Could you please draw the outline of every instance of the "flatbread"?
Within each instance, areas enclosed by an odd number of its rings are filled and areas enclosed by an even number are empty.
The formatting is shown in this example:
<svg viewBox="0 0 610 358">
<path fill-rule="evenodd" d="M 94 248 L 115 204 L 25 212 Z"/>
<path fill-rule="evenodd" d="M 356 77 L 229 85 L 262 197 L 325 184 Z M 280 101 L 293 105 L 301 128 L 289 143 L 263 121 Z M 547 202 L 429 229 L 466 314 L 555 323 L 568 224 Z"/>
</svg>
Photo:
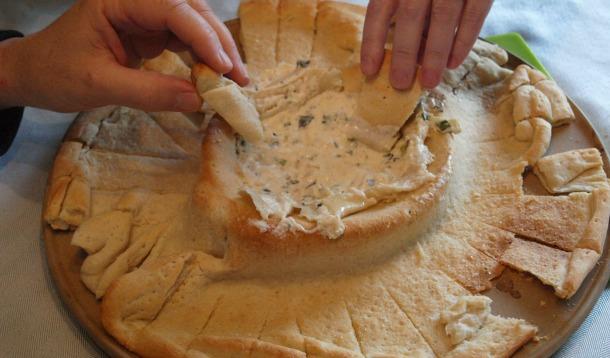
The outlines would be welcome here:
<svg viewBox="0 0 610 358">
<path fill-rule="evenodd" d="M 422 244 L 422 251 L 425 258 L 424 265 L 436 270 L 442 271 L 450 277 L 472 292 L 475 293 L 484 291 L 492 287 L 491 281 L 502 273 L 504 268 L 498 261 L 469 245 L 466 241 L 446 235 L 439 235 L 427 238 Z"/>
<path fill-rule="evenodd" d="M 583 193 L 573 193 L 567 196 L 540 196 L 526 195 L 522 196 L 496 195 L 483 196 L 475 200 L 472 212 L 479 217 L 486 223 L 540 242 L 549 245 L 557 247 L 566 251 L 572 251 L 577 248 L 585 248 L 601 253 L 605 239 L 608 222 L 606 217 L 610 212 L 610 191 L 606 189 L 596 189 L 591 194 Z"/>
<path fill-rule="evenodd" d="M 585 249 L 576 249 L 571 252 L 564 251 L 537 243 L 520 239 L 515 239 L 509 248 L 503 255 L 501 260 L 505 264 L 515 269 L 528 272 L 534 275 L 544 283 L 553 287 L 558 296 L 565 299 L 571 297 L 576 291 L 586 276 L 590 271 L 598 260 L 600 255 L 593 250 Z"/>
<path fill-rule="evenodd" d="M 545 188 L 551 193 L 568 193 L 578 191 L 583 191 L 590 192 L 597 188 L 608 188 L 608 180 L 603 169 L 603 164 L 600 152 L 594 148 L 574 150 L 544 157 L 538 161 L 534 167 L 534 172 L 538 177 Z"/>
</svg>

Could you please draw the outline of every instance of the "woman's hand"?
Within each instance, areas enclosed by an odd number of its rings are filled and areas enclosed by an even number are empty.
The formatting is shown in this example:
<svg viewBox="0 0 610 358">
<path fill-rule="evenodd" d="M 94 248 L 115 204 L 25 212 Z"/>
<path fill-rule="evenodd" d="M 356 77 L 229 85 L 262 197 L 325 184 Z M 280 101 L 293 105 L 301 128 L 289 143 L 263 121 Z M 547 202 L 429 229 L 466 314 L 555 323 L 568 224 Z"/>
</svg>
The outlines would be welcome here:
<svg viewBox="0 0 610 358">
<path fill-rule="evenodd" d="M 202 104 L 191 82 L 160 74 L 133 69 L 142 58 L 151 58 L 160 54 L 165 48 L 175 51 L 189 50 L 200 60 L 220 73 L 227 74 L 242 86 L 248 83 L 247 74 L 231 35 L 222 22 L 218 20 L 204 0 L 81 0 L 46 29 L 22 39 L 13 39 L 0 43 L 0 107 L 19 106 L 33 106 L 64 112 L 77 111 L 110 104 L 124 105 L 151 111 L 196 111 Z"/>
<path fill-rule="evenodd" d="M 421 64 L 420 81 L 425 88 L 432 88 L 440 83 L 442 74 L 446 67 L 455 68 L 462 63 L 473 46 L 494 0 L 371 0 L 368 6 L 365 24 L 361 56 L 362 71 L 366 76 L 376 75 L 383 60 L 384 47 L 391 22 L 395 21 L 390 81 L 396 89 L 407 89 L 411 87 L 416 74 L 417 64 Z"/>
</svg>

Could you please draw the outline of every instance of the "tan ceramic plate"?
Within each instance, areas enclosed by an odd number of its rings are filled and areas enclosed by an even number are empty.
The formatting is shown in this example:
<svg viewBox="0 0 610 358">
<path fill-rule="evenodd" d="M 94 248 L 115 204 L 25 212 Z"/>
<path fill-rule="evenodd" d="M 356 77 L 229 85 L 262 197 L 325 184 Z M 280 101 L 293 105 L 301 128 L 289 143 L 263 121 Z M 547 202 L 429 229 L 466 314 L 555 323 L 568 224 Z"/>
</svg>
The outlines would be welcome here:
<svg viewBox="0 0 610 358">
<path fill-rule="evenodd" d="M 547 357 L 554 353 L 579 326 L 590 311 L 606 285 L 610 276 L 610 267 L 607 263 L 610 255 L 609 245 L 606 245 L 602 256 L 582 285 L 579 291 L 569 300 L 560 300 L 553 293 L 552 289 L 543 285 L 536 279 L 530 275 L 519 273 L 507 268 L 501 276 L 494 281 L 494 287 L 486 294 L 493 299 L 493 312 L 501 315 L 526 319 L 540 328 L 539 335 L 541 339 L 538 343 L 530 342 L 516 353 L 515 357 Z M 80 267 L 85 256 L 84 252 L 70 245 L 71 233 L 54 231 L 43 221 L 43 232 L 49 269 L 63 301 L 92 338 L 105 352 L 114 357 L 135 357 L 104 331 L 99 318 L 99 303 L 80 281 Z M 577 119 L 574 123 L 553 130 L 553 138 L 549 154 L 577 148 L 596 147 L 605 154 L 603 156 L 606 173 L 610 173 L 606 154 L 596 132 L 579 108 L 571 102 Z M 546 194 L 535 176 L 530 173 L 525 176 L 525 193 Z M 233 20 L 226 23 L 238 40 L 239 20 Z M 508 66 L 512 68 L 523 62 L 512 56 Z"/>
</svg>

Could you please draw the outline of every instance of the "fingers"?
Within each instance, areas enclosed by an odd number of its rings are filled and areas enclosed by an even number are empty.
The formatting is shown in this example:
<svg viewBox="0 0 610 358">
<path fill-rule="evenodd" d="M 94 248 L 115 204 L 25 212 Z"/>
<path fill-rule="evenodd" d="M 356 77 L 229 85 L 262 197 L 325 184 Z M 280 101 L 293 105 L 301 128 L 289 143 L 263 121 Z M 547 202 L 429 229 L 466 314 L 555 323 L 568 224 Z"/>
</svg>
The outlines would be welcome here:
<svg viewBox="0 0 610 358">
<path fill-rule="evenodd" d="M 426 88 L 432 88 L 440 83 L 442 74 L 447 65 L 449 56 L 452 48 L 456 29 L 461 15 L 463 0 L 433 0 L 431 8 L 431 16 L 425 51 L 422 66 L 421 83 Z"/>
<path fill-rule="evenodd" d="M 393 46 L 392 60 L 390 72 L 390 82 L 394 88 L 402 90 L 409 89 L 412 85 L 416 72 L 418 59 L 423 33 L 429 12 L 430 4 L 430 0 L 400 0 L 396 14 L 396 25 Z"/>
<path fill-rule="evenodd" d="M 190 3 L 193 8 L 208 22 L 215 31 L 223 48 L 228 55 L 233 65 L 232 70 L 228 73 L 229 77 L 242 86 L 247 85 L 249 81 L 248 75 L 234 40 L 231 34 L 227 28 L 214 14 L 204 0 L 191 0 Z"/>
<path fill-rule="evenodd" d="M 126 68 L 116 64 L 104 66 L 99 75 L 105 81 L 95 81 L 100 85 L 96 91 L 100 92 L 100 100 L 105 103 L 128 106 L 148 111 L 163 111 L 196 112 L 201 106 L 201 100 L 192 84 L 187 81 L 153 72 Z"/>
<path fill-rule="evenodd" d="M 115 0 L 107 3 L 105 14 L 114 27 L 120 30 L 140 35 L 146 32 L 170 31 L 183 43 L 189 47 L 198 58 L 216 71 L 224 74 L 230 72 L 233 67 L 233 63 L 225 51 L 215 30 L 186 0 L 161 0 L 153 2 L 146 0 L 123 1 Z"/>
<path fill-rule="evenodd" d="M 151 58 L 155 57 L 161 53 L 167 46 L 170 34 L 165 31 L 160 32 L 156 32 L 140 35 L 134 35 L 129 37 L 129 41 L 136 55 L 141 58 Z"/>
<path fill-rule="evenodd" d="M 184 43 L 192 48 L 194 53 L 203 61 L 217 72 L 224 74 L 230 72 L 234 66 L 231 60 L 224 50 L 216 32 L 210 24 L 194 9 L 185 2 L 173 7 L 167 18 L 167 24 L 170 30 Z"/>
<path fill-rule="evenodd" d="M 363 39 L 361 53 L 361 69 L 364 75 L 369 76 L 375 75 L 378 72 L 383 60 L 384 54 L 384 49 L 391 20 L 398 4 L 398 0 L 371 0 L 368 5 L 363 32 Z"/>
<path fill-rule="evenodd" d="M 491 8 L 493 1 L 491 0 L 469 0 L 466 3 L 462 12 L 460 23 L 454 43 L 453 48 L 449 62 L 447 67 L 454 68 L 459 66 L 464 60 L 473 46 L 478 36 L 484 21 Z"/>
</svg>

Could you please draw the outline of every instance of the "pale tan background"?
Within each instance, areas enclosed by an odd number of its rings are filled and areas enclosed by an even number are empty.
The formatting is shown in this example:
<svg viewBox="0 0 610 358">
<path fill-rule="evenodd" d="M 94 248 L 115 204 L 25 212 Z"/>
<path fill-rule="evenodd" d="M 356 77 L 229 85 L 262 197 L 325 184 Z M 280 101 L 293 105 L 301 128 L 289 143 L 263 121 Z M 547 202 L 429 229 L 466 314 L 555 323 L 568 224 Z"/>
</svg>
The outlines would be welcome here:
<svg viewBox="0 0 610 358">
<path fill-rule="evenodd" d="M 28 108 L 17 138 L 11 149 L 0 161 L 0 357 L 98 357 L 104 355 L 83 332 L 61 303 L 47 271 L 40 229 L 41 203 L 47 175 L 58 145 L 74 114 L 60 114 Z M 546 66 L 570 96 L 579 104 L 601 132 L 605 145 L 609 148 L 610 112 L 610 28 L 610 0 L 567 1 L 497 0 L 484 30 L 484 35 L 518 31 L 524 35 Z M 610 357 L 610 290 L 607 289 L 589 317 L 556 357 Z M 60 0 L 0 0 L 0 28 L 15 29 L 28 33 L 38 30 L 52 21 L 70 5 L 72 1 Z M 238 0 L 211 0 L 210 4 L 222 19 L 234 18 Z"/>
</svg>

